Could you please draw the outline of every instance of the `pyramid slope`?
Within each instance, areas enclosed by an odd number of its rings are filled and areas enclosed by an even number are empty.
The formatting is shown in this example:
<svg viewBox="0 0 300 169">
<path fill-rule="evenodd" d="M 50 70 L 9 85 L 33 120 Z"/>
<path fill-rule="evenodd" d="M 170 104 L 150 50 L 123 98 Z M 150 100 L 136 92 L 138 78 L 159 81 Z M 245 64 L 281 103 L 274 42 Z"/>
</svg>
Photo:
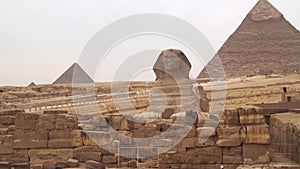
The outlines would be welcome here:
<svg viewBox="0 0 300 169">
<path fill-rule="evenodd" d="M 91 79 L 87 73 L 76 63 L 74 63 L 71 67 L 64 72 L 58 79 L 53 82 L 53 84 L 57 84 L 74 83 L 94 83 L 93 79 Z"/>
<path fill-rule="evenodd" d="M 300 32 L 292 26 L 288 21 L 286 21 L 282 14 L 266 0 L 260 0 L 249 13 L 238 28 L 229 38 L 217 53 L 223 65 L 225 73 L 227 78 L 233 78 L 245 76 L 265 75 L 272 74 L 282 74 L 280 75 L 296 74 L 300 72 Z M 207 66 L 212 67 L 214 71 L 219 71 L 222 67 L 214 67 L 217 60 L 215 56 L 208 64 Z M 199 75 L 200 78 L 209 77 L 205 68 Z"/>
</svg>

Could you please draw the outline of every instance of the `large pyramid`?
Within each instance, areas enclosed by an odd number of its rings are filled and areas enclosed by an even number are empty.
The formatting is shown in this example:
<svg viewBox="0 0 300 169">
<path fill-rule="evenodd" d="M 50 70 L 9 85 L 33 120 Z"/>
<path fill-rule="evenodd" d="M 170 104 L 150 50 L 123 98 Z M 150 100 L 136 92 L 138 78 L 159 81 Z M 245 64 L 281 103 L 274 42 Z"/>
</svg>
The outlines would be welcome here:
<svg viewBox="0 0 300 169">
<path fill-rule="evenodd" d="M 92 83 L 94 82 L 84 70 L 76 63 L 74 63 L 71 67 L 64 72 L 58 79 L 53 82 L 53 84 L 57 84 L 74 83 Z"/>
<path fill-rule="evenodd" d="M 233 78 L 245 76 L 276 74 L 284 75 L 300 73 L 300 32 L 292 26 L 283 16 L 279 11 L 266 0 L 260 0 L 250 12 L 238 28 L 229 38 L 217 53 L 221 61 L 222 61 L 225 72 L 227 78 Z M 216 67 L 216 56 L 206 65 L 213 68 L 213 71 L 217 71 L 221 69 L 220 67 Z M 199 76 L 201 78 L 209 76 L 204 68 Z"/>
</svg>

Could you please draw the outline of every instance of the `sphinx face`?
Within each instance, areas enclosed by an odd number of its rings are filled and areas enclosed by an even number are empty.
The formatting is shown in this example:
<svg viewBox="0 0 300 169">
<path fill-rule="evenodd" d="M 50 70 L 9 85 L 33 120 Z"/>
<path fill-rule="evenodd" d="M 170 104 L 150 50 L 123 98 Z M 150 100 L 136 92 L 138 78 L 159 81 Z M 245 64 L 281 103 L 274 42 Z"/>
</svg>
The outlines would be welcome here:
<svg viewBox="0 0 300 169">
<path fill-rule="evenodd" d="M 168 52 L 163 56 L 162 60 L 163 62 L 163 66 L 166 71 L 180 70 L 181 60 L 179 57 L 172 53 Z"/>
</svg>

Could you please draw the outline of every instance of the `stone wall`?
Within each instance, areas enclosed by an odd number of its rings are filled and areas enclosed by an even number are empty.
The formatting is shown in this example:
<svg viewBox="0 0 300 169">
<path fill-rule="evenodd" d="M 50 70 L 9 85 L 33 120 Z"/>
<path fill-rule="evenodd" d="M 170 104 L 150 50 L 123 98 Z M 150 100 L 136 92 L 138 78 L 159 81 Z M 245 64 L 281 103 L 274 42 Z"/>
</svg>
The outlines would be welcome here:
<svg viewBox="0 0 300 169">
<path fill-rule="evenodd" d="M 287 88 L 287 92 L 292 95 L 296 95 L 296 94 L 300 93 L 300 85 L 297 81 L 298 77 L 297 76 L 273 77 L 262 77 L 256 76 L 258 77 L 252 77 L 236 79 L 230 79 L 226 81 L 226 105 L 229 106 L 233 105 L 234 106 L 239 106 L 249 104 L 273 103 L 277 103 L 282 101 L 283 93 L 284 95 L 283 88 Z M 208 99 L 211 100 L 211 85 L 208 83 L 201 83 L 207 93 Z"/>
<path fill-rule="evenodd" d="M 235 168 L 240 165 L 245 164 L 265 164 L 269 163 L 269 149 L 270 137 L 267 124 L 265 123 L 264 118 L 259 109 L 250 107 L 243 107 L 245 108 L 234 109 L 225 111 L 216 130 L 215 134 L 209 136 L 208 140 L 201 144 L 198 141 L 200 133 L 206 130 L 212 130 L 215 128 L 206 127 L 202 127 L 202 123 L 198 123 L 194 135 L 190 135 L 183 140 L 181 144 L 174 148 L 174 150 L 169 153 L 162 154 L 160 161 L 162 168 L 187 168 L 191 169 L 193 168 L 197 169 L 206 168 L 220 168 L 220 166 L 225 166 L 225 168 Z M 215 121 L 212 119 L 207 119 L 212 123 Z"/>
<path fill-rule="evenodd" d="M 272 136 L 271 144 L 273 148 L 291 160 L 297 163 L 300 163 L 300 151 L 299 147 L 300 125 L 300 114 L 289 112 L 291 113 L 272 114 L 270 120 L 270 132 Z"/>
<path fill-rule="evenodd" d="M 138 160 L 119 157 L 103 149 L 96 144 L 82 130 L 75 115 L 72 115 L 65 111 L 46 111 L 42 114 L 32 113 L 25 113 L 21 111 L 0 112 L 0 165 L 5 166 L 12 165 L 16 166 L 20 165 L 26 168 L 26 164 L 34 168 L 60 168 L 69 167 L 100 168 L 105 166 L 110 167 L 136 167 L 140 168 L 144 167 L 151 168 L 173 168 L 204 169 L 219 168 L 223 165 L 226 168 L 234 168 L 244 164 L 264 164 L 269 163 L 269 145 L 270 141 L 269 128 L 264 119 L 263 115 L 258 108 L 252 107 L 243 107 L 243 108 L 227 110 L 224 113 L 216 130 L 215 131 L 213 125 L 219 121 L 217 117 L 212 116 L 207 113 L 200 113 L 197 122 L 192 128 L 185 138 L 175 147 L 169 151 L 156 157 Z M 148 137 L 164 132 L 171 125 L 174 118 L 156 120 L 150 124 L 144 124 L 130 123 L 120 116 L 115 116 L 111 115 L 106 118 L 110 125 L 121 133 L 141 138 Z M 203 144 L 198 141 L 200 135 L 207 139 Z M 169 140 L 165 140 L 161 145 L 167 144 Z M 205 119 L 207 125 L 204 126 Z M 204 134 L 212 132 L 213 134 Z"/>
</svg>

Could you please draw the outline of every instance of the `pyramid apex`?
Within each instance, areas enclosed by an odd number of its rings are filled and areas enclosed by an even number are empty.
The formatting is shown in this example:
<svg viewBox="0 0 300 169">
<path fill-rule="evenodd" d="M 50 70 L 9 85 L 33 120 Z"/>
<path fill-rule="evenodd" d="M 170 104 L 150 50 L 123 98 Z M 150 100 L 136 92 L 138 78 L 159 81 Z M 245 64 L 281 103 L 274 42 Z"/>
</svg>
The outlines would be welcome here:
<svg viewBox="0 0 300 169">
<path fill-rule="evenodd" d="M 28 87 L 35 86 L 37 85 L 33 82 L 31 82 L 28 86 Z"/>
<path fill-rule="evenodd" d="M 93 79 L 83 70 L 79 64 L 75 62 L 55 81 L 54 80 L 53 84 L 73 83 L 94 83 Z"/>
<path fill-rule="evenodd" d="M 74 62 L 70 67 L 70 68 L 79 66 L 80 67 L 78 63 Z"/>
<path fill-rule="evenodd" d="M 249 14 L 250 14 L 252 20 L 257 21 L 262 21 L 276 18 L 280 18 L 282 16 L 281 12 L 280 12 L 267 0 L 259 0 L 252 10 L 251 10 Z"/>
<path fill-rule="evenodd" d="M 79 65 L 76 61 L 75 63 L 74 61 L 73 66 L 75 65 Z"/>
</svg>

